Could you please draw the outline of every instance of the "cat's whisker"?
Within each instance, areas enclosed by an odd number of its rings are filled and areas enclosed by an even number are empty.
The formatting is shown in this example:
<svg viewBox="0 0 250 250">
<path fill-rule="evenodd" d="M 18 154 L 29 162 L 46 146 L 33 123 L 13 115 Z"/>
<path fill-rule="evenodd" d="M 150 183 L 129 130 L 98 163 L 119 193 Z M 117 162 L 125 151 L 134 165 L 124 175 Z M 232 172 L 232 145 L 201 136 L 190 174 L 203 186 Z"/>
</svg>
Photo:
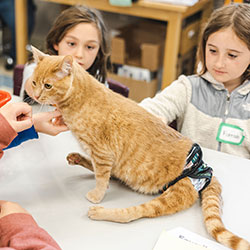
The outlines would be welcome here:
<svg viewBox="0 0 250 250">
<path fill-rule="evenodd" d="M 33 99 L 32 99 L 28 96 L 24 98 L 23 101 L 29 103 L 31 101 L 33 101 Z"/>
<path fill-rule="evenodd" d="M 39 111 L 39 113 L 43 111 L 44 105 L 45 104 L 41 104 L 39 107 L 38 113 Z"/>
<path fill-rule="evenodd" d="M 52 109 L 51 105 L 44 103 L 40 104 L 40 106 L 38 112 L 46 112 L 52 110 Z"/>
</svg>

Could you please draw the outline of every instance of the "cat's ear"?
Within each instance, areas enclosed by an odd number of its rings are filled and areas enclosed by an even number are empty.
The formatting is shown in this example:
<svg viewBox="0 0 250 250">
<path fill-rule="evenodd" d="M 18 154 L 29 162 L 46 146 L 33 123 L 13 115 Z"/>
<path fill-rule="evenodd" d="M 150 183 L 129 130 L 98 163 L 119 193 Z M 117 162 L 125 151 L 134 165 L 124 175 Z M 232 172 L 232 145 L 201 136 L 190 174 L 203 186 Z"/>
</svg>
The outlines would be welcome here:
<svg viewBox="0 0 250 250">
<path fill-rule="evenodd" d="M 37 63 L 43 59 L 43 58 L 47 55 L 43 53 L 43 52 L 32 46 L 31 45 L 32 53 L 33 53 L 33 57 L 36 63 Z"/>
<path fill-rule="evenodd" d="M 63 78 L 69 75 L 70 75 L 70 74 L 72 70 L 73 61 L 73 57 L 70 55 L 68 55 L 64 57 L 60 66 L 60 70 L 57 72 L 57 76 L 60 78 Z"/>
</svg>

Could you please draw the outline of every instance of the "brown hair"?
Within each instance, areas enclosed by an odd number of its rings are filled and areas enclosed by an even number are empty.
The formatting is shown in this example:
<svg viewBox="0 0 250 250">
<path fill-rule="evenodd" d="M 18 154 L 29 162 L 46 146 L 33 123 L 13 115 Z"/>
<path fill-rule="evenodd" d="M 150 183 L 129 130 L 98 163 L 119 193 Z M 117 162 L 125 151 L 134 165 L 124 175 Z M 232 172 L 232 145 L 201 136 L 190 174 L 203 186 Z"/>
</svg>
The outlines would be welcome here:
<svg viewBox="0 0 250 250">
<path fill-rule="evenodd" d="M 91 23 L 95 24 L 96 28 L 98 29 L 101 43 L 100 44 L 100 48 L 97 55 L 96 59 L 92 65 L 87 71 L 92 75 L 99 81 L 105 83 L 107 76 L 107 68 L 110 67 L 110 42 L 107 28 L 99 11 L 95 9 L 86 7 L 86 6 L 79 5 L 77 6 L 73 6 L 65 10 L 57 17 L 46 38 L 46 45 L 47 53 L 51 55 L 57 55 L 57 51 L 54 49 L 54 45 L 59 43 L 63 38 L 68 31 L 80 23 Z"/>
<path fill-rule="evenodd" d="M 247 46 L 250 51 L 250 4 L 230 4 L 217 9 L 213 12 L 202 32 L 200 41 L 197 53 L 197 63 L 201 62 L 202 66 L 201 70 L 199 73 L 200 75 L 205 73 L 207 70 L 205 60 L 205 54 L 206 44 L 208 39 L 210 35 L 222 29 L 227 29 L 225 28 L 231 27 L 239 39 L 243 41 Z M 246 70 L 243 75 L 243 81 L 250 78 L 250 65 Z"/>
</svg>

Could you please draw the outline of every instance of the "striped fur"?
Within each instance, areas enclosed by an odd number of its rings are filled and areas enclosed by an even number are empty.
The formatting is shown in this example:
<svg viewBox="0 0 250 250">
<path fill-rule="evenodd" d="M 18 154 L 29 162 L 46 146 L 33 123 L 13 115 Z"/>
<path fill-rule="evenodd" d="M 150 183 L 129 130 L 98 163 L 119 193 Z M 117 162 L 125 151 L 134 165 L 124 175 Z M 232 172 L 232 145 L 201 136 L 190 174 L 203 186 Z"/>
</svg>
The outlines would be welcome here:
<svg viewBox="0 0 250 250">
<path fill-rule="evenodd" d="M 219 242 L 224 245 L 230 248 L 238 250 L 250 250 L 250 243 L 245 240 L 235 235 L 231 232 L 226 229 L 221 219 L 221 213 L 220 215 L 221 207 L 221 186 L 217 179 L 214 177 L 212 181 L 208 187 L 202 192 L 202 208 L 204 219 L 205 224 L 208 232 Z"/>
<path fill-rule="evenodd" d="M 141 193 L 150 194 L 157 194 L 165 184 L 170 182 L 182 173 L 187 155 L 193 143 L 188 139 L 166 125 L 159 119 L 152 115 L 132 101 L 117 94 L 106 88 L 74 62 L 71 56 L 64 57 L 39 55 L 34 58 L 38 58 L 38 65 L 34 73 L 34 95 L 39 103 L 56 104 L 63 116 L 64 121 L 80 143 L 84 151 L 89 155 L 89 160 L 77 153 L 70 154 L 67 158 L 70 164 L 77 164 L 82 165 L 95 173 L 96 187 L 87 193 L 86 198 L 94 203 L 99 203 L 104 197 L 111 176 L 116 177 L 132 189 Z M 199 197 L 191 182 L 188 178 L 184 178 L 169 188 L 156 198 L 144 204 L 135 207 L 109 209 L 97 206 L 90 207 L 88 215 L 92 220 L 105 220 L 117 222 L 128 222 L 145 217 L 154 217 L 172 214 L 192 206 Z M 220 214 L 220 195 L 221 191 L 219 183 L 214 177 L 212 182 L 203 192 L 202 206 L 207 230 L 218 241 L 234 249 L 241 250 L 249 250 L 249 243 L 226 231 L 221 221 Z M 61 70 L 67 63 L 68 75 L 60 74 Z"/>
</svg>

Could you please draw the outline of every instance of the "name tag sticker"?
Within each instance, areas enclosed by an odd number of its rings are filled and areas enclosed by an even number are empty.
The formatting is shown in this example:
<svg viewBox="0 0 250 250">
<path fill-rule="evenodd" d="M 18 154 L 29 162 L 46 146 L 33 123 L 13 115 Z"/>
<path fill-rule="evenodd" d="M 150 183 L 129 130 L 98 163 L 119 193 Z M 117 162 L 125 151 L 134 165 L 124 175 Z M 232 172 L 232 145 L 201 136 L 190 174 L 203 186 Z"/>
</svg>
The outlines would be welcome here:
<svg viewBox="0 0 250 250">
<path fill-rule="evenodd" d="M 241 128 L 237 126 L 225 123 L 221 123 L 217 134 L 216 140 L 220 142 L 227 143 L 235 145 L 241 145 L 245 137 L 244 134 L 244 130 Z"/>
</svg>

